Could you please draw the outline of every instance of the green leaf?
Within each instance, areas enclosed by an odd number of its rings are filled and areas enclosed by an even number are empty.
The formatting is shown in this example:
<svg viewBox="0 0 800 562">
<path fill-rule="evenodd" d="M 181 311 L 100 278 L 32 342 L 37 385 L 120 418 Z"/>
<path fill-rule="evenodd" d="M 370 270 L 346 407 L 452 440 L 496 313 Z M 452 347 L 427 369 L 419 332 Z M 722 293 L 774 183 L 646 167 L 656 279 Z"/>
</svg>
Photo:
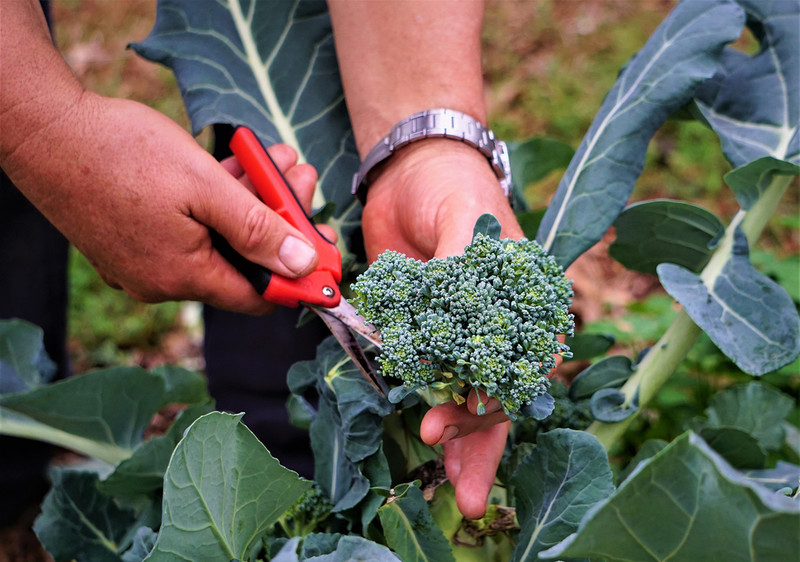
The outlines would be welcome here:
<svg viewBox="0 0 800 562">
<path fill-rule="evenodd" d="M 581 372 L 572 382 L 569 389 L 569 395 L 572 400 L 578 400 L 590 397 L 601 389 L 618 388 L 630 377 L 633 371 L 633 365 L 630 359 L 624 356 L 611 356 L 596 362 Z"/>
<path fill-rule="evenodd" d="M 756 438 L 739 427 L 705 427 L 699 430 L 699 434 L 705 442 L 735 468 L 742 469 L 756 469 L 764 467 L 766 460 L 766 451 L 759 444 Z"/>
<path fill-rule="evenodd" d="M 609 496 L 614 490 L 613 479 L 606 452 L 596 439 L 588 433 L 565 429 L 557 429 L 538 436 L 536 447 L 531 455 L 525 458 L 514 474 L 512 481 L 516 494 L 517 515 L 521 528 L 512 560 L 518 562 L 537 559 L 538 553 L 558 543 L 576 530 L 583 516 L 591 506 Z"/>
<path fill-rule="evenodd" d="M 634 204 L 625 209 L 614 222 L 616 238 L 609 248 L 609 254 L 628 269 L 652 274 L 656 274 L 656 266 L 661 263 L 674 263 L 695 272 L 699 272 L 709 259 L 713 245 L 724 235 L 724 227 L 719 219 L 711 213 L 695 205 L 676 201 L 658 200 Z"/>
<path fill-rule="evenodd" d="M 182 404 L 196 404 L 206 402 L 209 398 L 207 390 L 205 375 L 201 372 L 188 370 L 174 365 L 161 365 L 152 369 L 151 373 L 161 376 L 164 380 L 165 392 L 162 400 L 163 404 L 175 403 Z"/>
<path fill-rule="evenodd" d="M 726 48 L 718 74 L 698 89 L 695 101 L 702 115 L 721 139 L 723 151 L 735 168 L 766 156 L 800 164 L 800 142 L 798 138 L 798 125 L 800 121 L 800 72 L 796 53 L 800 52 L 800 5 L 793 1 L 737 0 L 747 12 L 747 24 L 760 44 L 760 50 L 753 57 L 731 48 Z"/>
<path fill-rule="evenodd" d="M 58 561 L 75 559 L 79 562 L 99 562 L 110 561 L 119 562 L 121 558 L 118 551 L 122 540 L 136 521 L 133 511 L 119 508 L 111 498 L 100 493 L 96 487 L 98 476 L 93 472 L 64 469 L 56 469 L 51 472 L 52 486 L 42 505 L 42 512 L 34 523 L 34 530 L 42 544 L 51 556 Z"/>
<path fill-rule="evenodd" d="M 584 517 L 577 532 L 561 543 L 541 554 L 544 559 L 587 558 L 615 561 L 684 560 L 796 560 L 800 554 L 796 531 L 800 523 L 800 504 L 755 484 L 728 464 L 695 434 L 687 433 L 678 438 L 658 454 L 641 464 L 612 496 L 598 504 Z M 644 518 L 643 513 L 655 514 Z"/>
<path fill-rule="evenodd" d="M 747 241 L 741 231 L 737 230 L 731 256 L 708 286 L 701 277 L 673 264 L 658 265 L 658 275 L 666 291 L 681 304 L 694 322 L 707 333 L 715 344 L 744 371 L 753 375 L 763 375 L 792 362 L 800 353 L 800 318 L 791 299 L 782 287 L 756 270 L 749 261 Z"/>
<path fill-rule="evenodd" d="M 287 542 L 282 548 L 278 554 L 271 558 L 272 562 L 300 562 L 311 559 L 315 562 L 354 562 L 358 561 L 381 562 L 399 562 L 397 556 L 384 546 L 360 537 L 351 535 L 345 536 L 340 535 L 312 534 L 302 538 L 296 537 Z M 302 540 L 301 555 L 297 552 Z"/>
<path fill-rule="evenodd" d="M 708 427 L 735 427 L 743 430 L 754 436 L 766 450 L 777 450 L 782 446 L 785 436 L 782 424 L 794 406 L 794 401 L 788 396 L 773 387 L 756 382 L 731 387 L 712 397 L 706 412 Z"/>
<path fill-rule="evenodd" d="M 480 216 L 477 220 L 473 230 L 473 240 L 477 234 L 482 234 L 496 240 L 499 240 L 502 227 L 496 217 L 488 212 Z"/>
<path fill-rule="evenodd" d="M 55 364 L 47 357 L 43 342 L 43 331 L 38 327 L 26 321 L 16 319 L 0 321 L 0 395 L 22 392 L 32 389 L 49 380 L 55 372 Z"/>
<path fill-rule="evenodd" d="M 649 140 L 669 115 L 690 100 L 697 86 L 715 73 L 723 46 L 739 37 L 744 21 L 744 12 L 734 2 L 698 0 L 680 2 L 623 70 L 617 82 L 608 94 L 565 174 L 541 224 L 536 240 L 565 267 L 602 237 L 624 206 L 642 169 Z"/>
<path fill-rule="evenodd" d="M 434 562 L 443 562 L 454 560 L 449 543 L 440 529 L 436 526 L 420 489 L 412 485 L 405 484 L 395 487 L 395 498 L 391 498 L 378 512 L 387 543 L 399 556 L 403 562 L 427 561 Z"/>
<path fill-rule="evenodd" d="M 590 400 L 590 411 L 595 420 L 606 423 L 615 423 L 626 419 L 633 415 L 638 409 L 638 401 L 635 397 L 630 403 L 627 403 L 626 396 L 622 391 L 612 388 L 604 388 L 594 393 Z"/>
<path fill-rule="evenodd" d="M 724 177 L 725 182 L 731 187 L 742 209 L 746 211 L 752 208 L 755 204 L 767 191 L 776 175 L 793 176 L 800 175 L 800 166 L 770 157 L 763 157 L 754 161 L 728 172 Z"/>
<path fill-rule="evenodd" d="M 291 506 L 310 485 L 278 462 L 240 421 L 241 416 L 214 412 L 197 419 L 188 430 L 173 454 L 164 478 L 164 495 L 161 527 L 154 551 L 148 556 L 147 561 L 173 560 L 176 553 L 189 560 L 218 560 L 245 559 L 255 544 L 284 511 Z"/>
<path fill-rule="evenodd" d="M 114 464 L 129 457 L 135 448 L 142 440 L 144 431 L 157 411 L 175 398 L 208 400 L 202 375 L 182 370 L 165 370 L 148 372 L 138 367 L 118 367 L 77 376 L 18 394 L 0 395 L 0 433 L 43 440 L 78 451 Z"/>
<path fill-rule="evenodd" d="M 349 222 L 357 222 L 360 206 L 350 194 L 351 179 L 359 164 L 340 79 L 329 15 L 325 0 L 308 0 L 301 2 L 273 2 L 266 0 L 224 0 L 198 3 L 194 0 L 160 0 L 155 27 L 143 42 L 131 45 L 138 54 L 171 68 L 174 72 L 195 133 L 210 124 L 244 125 L 253 130 L 266 147 L 281 141 L 298 150 L 299 161 L 311 163 L 318 172 L 323 199 L 315 199 L 314 207 L 321 207 L 327 202 L 335 203 L 338 218 L 350 213 Z"/>
<path fill-rule="evenodd" d="M 123 562 L 142 562 L 154 547 L 157 537 L 157 533 L 148 527 L 144 526 L 139 528 L 134 536 L 133 544 L 130 549 L 125 552 L 122 556 Z"/>
<path fill-rule="evenodd" d="M 325 555 L 321 555 L 313 558 L 313 562 L 349 562 L 353 561 L 386 562 L 400 562 L 399 558 L 386 547 L 358 536 L 343 536 L 338 542 L 335 551 Z"/>
<path fill-rule="evenodd" d="M 165 435 L 149 439 L 140 444 L 133 452 L 131 456 L 119 463 L 108 477 L 98 483 L 98 489 L 107 495 L 119 497 L 134 498 L 146 496 L 160 495 L 164 475 L 173 452 L 188 427 L 200 416 L 210 413 L 213 408 L 211 402 L 192 406 L 182 411 L 171 425 Z"/>
<path fill-rule="evenodd" d="M 628 464 L 623 471 L 621 471 L 618 477 L 619 481 L 623 481 L 644 461 L 650 458 L 665 448 L 669 444 L 665 441 L 660 439 L 650 439 L 643 443 L 642 445 Z"/>
<path fill-rule="evenodd" d="M 748 471 L 744 474 L 754 482 L 771 490 L 776 491 L 786 488 L 797 489 L 800 484 L 800 466 L 792 464 L 782 461 L 778 461 L 775 467 L 770 469 Z"/>
<path fill-rule="evenodd" d="M 369 491 L 370 483 L 361 473 L 360 463 L 378 451 L 382 442 L 381 419 L 393 411 L 392 405 L 375 391 L 334 338 L 330 336 L 318 346 L 315 359 L 298 363 L 292 366 L 287 376 L 291 392 L 299 396 L 313 388 L 319 396 L 318 410 L 310 424 L 310 438 L 315 460 L 315 478 L 334 505 L 334 512 L 354 507 Z"/>
<path fill-rule="evenodd" d="M 575 152 L 574 148 L 560 140 L 544 137 L 536 137 L 523 142 L 514 142 L 508 143 L 508 148 L 514 186 L 516 191 L 522 192 L 526 186 L 539 181 L 543 179 L 553 171 L 566 168 Z"/>
<path fill-rule="evenodd" d="M 526 405 L 521 409 L 521 413 L 523 416 L 532 418 L 536 420 L 543 420 L 550 416 L 553 412 L 555 407 L 555 399 L 549 393 L 545 393 L 535 398 L 532 402 Z"/>
<path fill-rule="evenodd" d="M 379 508 L 383 502 L 383 497 L 379 494 L 375 492 L 372 488 L 390 488 L 392 483 L 390 469 L 388 461 L 382 447 L 376 453 L 364 460 L 361 464 L 361 471 L 364 476 L 369 482 L 371 488 L 366 497 L 360 502 L 359 507 L 361 514 L 360 520 L 363 529 L 367 529 L 369 525 L 377 514 Z"/>
<path fill-rule="evenodd" d="M 344 452 L 347 439 L 341 428 L 341 420 L 334 408 L 328 401 L 324 400 L 320 402 L 317 414 L 312 422 L 310 429 L 310 437 L 315 466 L 314 479 L 326 493 L 334 507 L 332 511 L 336 512 L 351 508 L 367 495 L 370 485 L 369 481 L 361 474 L 357 463 L 349 459 Z"/>
<path fill-rule="evenodd" d="M 301 550 L 303 559 L 331 553 L 335 551 L 339 542 L 343 536 L 339 533 L 332 534 L 324 533 L 312 533 L 301 538 L 302 542 L 302 546 Z"/>
<path fill-rule="evenodd" d="M 291 424 L 301 429 L 308 430 L 313 419 L 317 412 L 313 407 L 304 397 L 295 394 L 291 394 L 287 401 L 287 408 L 289 415 L 289 419 Z"/>
<path fill-rule="evenodd" d="M 564 360 L 566 361 L 578 361 L 587 360 L 607 352 L 611 348 L 617 339 L 611 334 L 576 333 L 572 336 L 568 336 L 564 342 L 569 348 L 573 356 Z"/>
</svg>

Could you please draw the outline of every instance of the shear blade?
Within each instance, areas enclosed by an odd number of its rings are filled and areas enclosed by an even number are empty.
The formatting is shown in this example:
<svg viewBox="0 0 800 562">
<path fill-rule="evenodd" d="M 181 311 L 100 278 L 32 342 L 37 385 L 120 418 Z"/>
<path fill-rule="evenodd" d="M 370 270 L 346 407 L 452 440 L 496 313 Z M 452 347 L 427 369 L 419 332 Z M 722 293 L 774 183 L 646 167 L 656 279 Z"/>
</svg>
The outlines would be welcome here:
<svg viewBox="0 0 800 562">
<path fill-rule="evenodd" d="M 315 306 L 309 306 L 313 311 L 319 315 L 328 327 L 341 346 L 372 386 L 384 397 L 387 395 L 388 389 L 385 383 L 375 370 L 366 355 L 350 325 L 336 315 L 329 312 L 334 309 L 327 309 Z M 381 343 L 374 337 L 370 341 L 374 339 Z"/>
</svg>

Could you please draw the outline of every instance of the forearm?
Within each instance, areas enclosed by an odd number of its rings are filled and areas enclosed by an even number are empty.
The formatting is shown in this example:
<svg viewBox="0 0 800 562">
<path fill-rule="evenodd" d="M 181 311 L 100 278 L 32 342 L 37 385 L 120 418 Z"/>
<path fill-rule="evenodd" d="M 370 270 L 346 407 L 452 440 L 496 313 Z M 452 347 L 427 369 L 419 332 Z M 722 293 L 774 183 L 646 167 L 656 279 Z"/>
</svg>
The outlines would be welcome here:
<svg viewBox="0 0 800 562">
<path fill-rule="evenodd" d="M 438 107 L 446 107 L 466 113 L 485 123 L 486 113 L 483 96 L 480 48 L 483 13 L 483 2 L 476 0 L 452 2 L 329 0 L 338 60 L 350 115 L 359 152 L 362 157 L 400 120 L 415 112 Z"/>
<path fill-rule="evenodd" d="M 80 84 L 53 45 L 41 8 L 36 0 L 3 0 L 0 4 L 0 19 L 2 26 L 0 33 L 0 49 L 3 61 L 3 70 L 0 74 L 0 119 L 3 133 L 0 137 L 0 165 L 8 172 L 16 172 L 32 160 L 44 158 L 44 154 L 37 155 L 36 146 L 46 137 L 53 137 L 53 131 L 70 116 L 72 110 L 78 103 L 84 91 Z"/>
</svg>

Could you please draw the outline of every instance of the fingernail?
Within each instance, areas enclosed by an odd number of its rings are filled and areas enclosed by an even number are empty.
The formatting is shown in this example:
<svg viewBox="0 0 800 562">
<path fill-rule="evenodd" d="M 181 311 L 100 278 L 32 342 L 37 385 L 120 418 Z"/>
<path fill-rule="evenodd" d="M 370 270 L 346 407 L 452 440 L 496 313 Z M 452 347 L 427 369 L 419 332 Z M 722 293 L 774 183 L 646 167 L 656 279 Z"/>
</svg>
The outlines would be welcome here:
<svg viewBox="0 0 800 562">
<path fill-rule="evenodd" d="M 304 273 L 312 263 L 316 256 L 315 249 L 305 242 L 293 236 L 287 236 L 284 240 L 280 247 L 278 256 L 281 262 L 289 269 L 298 275 Z"/>
<path fill-rule="evenodd" d="M 459 434 L 459 429 L 455 426 L 446 426 L 437 444 L 442 444 L 455 438 Z"/>
</svg>

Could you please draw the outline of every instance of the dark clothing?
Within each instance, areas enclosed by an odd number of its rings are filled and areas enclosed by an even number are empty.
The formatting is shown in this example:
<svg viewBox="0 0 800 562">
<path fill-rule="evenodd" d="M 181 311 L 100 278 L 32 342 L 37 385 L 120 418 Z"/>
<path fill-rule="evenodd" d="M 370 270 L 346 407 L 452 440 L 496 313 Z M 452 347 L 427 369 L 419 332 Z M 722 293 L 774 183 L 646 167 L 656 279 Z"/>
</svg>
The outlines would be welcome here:
<svg viewBox="0 0 800 562">
<path fill-rule="evenodd" d="M 56 378 L 67 376 L 69 369 L 66 348 L 67 285 L 66 280 L 68 242 L 19 192 L 0 169 L 0 318 L 22 318 L 43 328 L 45 349 L 57 366 Z M 22 509 L 40 500 L 48 488 L 45 470 L 53 449 L 50 445 L 29 440 L 0 436 L 0 527 L 13 523 Z M 42 5 L 49 25 L 50 19 L 49 1 L 43 0 Z"/>
</svg>

